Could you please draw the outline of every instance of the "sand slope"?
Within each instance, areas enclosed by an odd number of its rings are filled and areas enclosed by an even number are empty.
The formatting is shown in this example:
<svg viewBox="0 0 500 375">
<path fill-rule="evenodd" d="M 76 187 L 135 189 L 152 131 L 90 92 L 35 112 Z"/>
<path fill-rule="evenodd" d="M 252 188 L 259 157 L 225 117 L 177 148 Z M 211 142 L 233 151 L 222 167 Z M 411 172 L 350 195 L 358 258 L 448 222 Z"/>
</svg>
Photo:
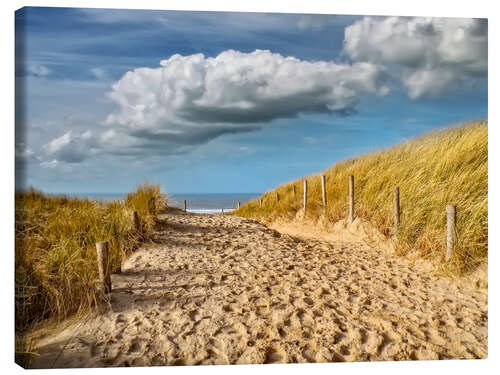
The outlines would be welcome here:
<svg viewBox="0 0 500 375">
<path fill-rule="evenodd" d="M 39 357 L 33 367 L 79 367 L 296 362 L 312 362 L 471 358 L 485 358 L 487 354 L 487 293 L 483 290 L 460 288 L 452 282 L 436 278 L 422 270 L 413 269 L 403 260 L 355 241 L 303 240 L 280 233 L 255 222 L 232 216 L 174 213 L 161 216 L 166 222 L 158 233 L 157 244 L 142 248 L 123 264 L 121 274 L 112 275 L 113 289 L 109 311 L 73 325 L 38 342 Z"/>
</svg>

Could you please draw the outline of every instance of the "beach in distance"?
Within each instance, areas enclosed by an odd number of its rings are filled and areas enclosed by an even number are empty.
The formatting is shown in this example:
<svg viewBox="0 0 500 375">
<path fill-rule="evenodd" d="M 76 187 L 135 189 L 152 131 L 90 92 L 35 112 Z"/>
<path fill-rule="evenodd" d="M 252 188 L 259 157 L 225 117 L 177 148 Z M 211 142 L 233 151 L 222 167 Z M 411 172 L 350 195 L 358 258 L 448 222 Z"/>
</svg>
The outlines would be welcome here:
<svg viewBox="0 0 500 375">
<path fill-rule="evenodd" d="M 223 208 L 226 213 L 236 209 L 239 201 L 242 205 L 250 200 L 257 198 L 262 193 L 186 193 L 182 194 L 176 193 L 172 193 L 169 197 L 169 206 L 184 209 L 184 201 L 187 201 L 187 212 L 199 213 L 202 214 L 221 213 Z M 68 195 L 73 197 L 95 199 L 105 201 L 120 200 L 125 198 L 126 193 L 75 193 Z M 52 194 L 57 196 L 58 194 Z"/>
<path fill-rule="evenodd" d="M 190 212 L 203 214 L 220 213 L 222 208 L 226 213 L 236 209 L 239 201 L 242 205 L 248 201 L 255 199 L 261 195 L 261 193 L 216 193 L 194 194 L 178 194 L 174 193 L 170 196 L 171 206 L 183 209 L 185 199 L 187 203 L 187 211 Z"/>
</svg>

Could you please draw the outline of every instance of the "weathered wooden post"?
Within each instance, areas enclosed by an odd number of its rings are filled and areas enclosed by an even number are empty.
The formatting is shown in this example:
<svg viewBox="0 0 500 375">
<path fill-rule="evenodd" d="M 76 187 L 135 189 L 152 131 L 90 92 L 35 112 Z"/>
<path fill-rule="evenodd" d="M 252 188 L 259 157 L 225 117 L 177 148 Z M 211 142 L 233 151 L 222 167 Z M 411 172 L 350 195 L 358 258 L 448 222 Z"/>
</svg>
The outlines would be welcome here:
<svg viewBox="0 0 500 375">
<path fill-rule="evenodd" d="M 238 208 L 239 210 L 241 206 L 241 205 L 239 201 L 238 202 L 238 206 L 237 204 Z"/>
<path fill-rule="evenodd" d="M 148 205 L 149 211 L 152 215 L 156 215 L 156 210 L 155 199 L 152 197 L 151 197 L 148 202 Z"/>
<path fill-rule="evenodd" d="M 307 181 L 305 178 L 303 183 L 304 185 L 303 203 L 304 214 L 304 218 L 306 216 L 307 198 Z"/>
<path fill-rule="evenodd" d="M 262 206 L 262 199 L 259 199 L 259 202 L 261 208 Z"/>
<path fill-rule="evenodd" d="M 133 211 L 133 226 L 135 231 L 139 231 L 140 229 L 140 222 L 139 217 L 137 211 Z"/>
<path fill-rule="evenodd" d="M 111 282 L 109 264 L 109 253 L 108 242 L 104 241 L 96 242 L 97 258 L 98 266 L 100 281 L 105 293 L 111 293 Z"/>
<path fill-rule="evenodd" d="M 279 201 L 279 194 L 280 193 L 276 192 L 276 199 L 278 203 Z"/>
<path fill-rule="evenodd" d="M 222 211 L 222 215 L 224 215 L 224 208 L 222 208 L 221 211 Z"/>
<path fill-rule="evenodd" d="M 354 219 L 354 176 L 350 175 L 352 176 L 349 176 L 349 217 L 348 219 L 349 223 L 353 223 Z"/>
<path fill-rule="evenodd" d="M 296 186 L 295 185 L 291 186 L 293 187 L 293 196 L 295 199 L 296 195 Z"/>
<path fill-rule="evenodd" d="M 396 187 L 394 193 L 394 227 L 395 233 L 397 233 L 399 225 L 400 225 L 400 194 L 399 187 Z"/>
<path fill-rule="evenodd" d="M 184 200 L 184 212 L 187 212 L 187 200 Z"/>
<path fill-rule="evenodd" d="M 323 175 L 321 176 L 322 188 L 322 195 L 323 209 L 326 210 L 327 201 L 326 198 L 326 193 L 325 176 Z"/>
<path fill-rule="evenodd" d="M 447 238 L 446 243 L 447 247 L 446 248 L 445 261 L 448 261 L 451 257 L 454 247 L 456 239 L 456 205 L 446 205 L 447 225 Z"/>
</svg>

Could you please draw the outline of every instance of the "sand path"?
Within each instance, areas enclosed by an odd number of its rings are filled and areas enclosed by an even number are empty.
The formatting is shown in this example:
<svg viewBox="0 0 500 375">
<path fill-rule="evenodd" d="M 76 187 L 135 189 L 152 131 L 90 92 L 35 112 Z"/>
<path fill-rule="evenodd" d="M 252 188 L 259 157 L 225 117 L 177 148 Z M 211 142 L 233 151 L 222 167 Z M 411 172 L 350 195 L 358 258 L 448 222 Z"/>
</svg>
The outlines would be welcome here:
<svg viewBox="0 0 500 375">
<path fill-rule="evenodd" d="M 173 213 L 162 215 L 163 223 L 155 244 L 146 246 L 133 254 L 122 266 L 122 273 L 112 276 L 113 289 L 109 311 L 75 324 L 40 341 L 35 367 L 79 367 L 306 362 L 467 358 L 485 358 L 487 354 L 487 295 L 484 291 L 460 288 L 453 283 L 412 268 L 402 259 L 379 252 L 359 242 L 303 240 L 279 233 L 255 222 L 232 216 Z"/>
</svg>

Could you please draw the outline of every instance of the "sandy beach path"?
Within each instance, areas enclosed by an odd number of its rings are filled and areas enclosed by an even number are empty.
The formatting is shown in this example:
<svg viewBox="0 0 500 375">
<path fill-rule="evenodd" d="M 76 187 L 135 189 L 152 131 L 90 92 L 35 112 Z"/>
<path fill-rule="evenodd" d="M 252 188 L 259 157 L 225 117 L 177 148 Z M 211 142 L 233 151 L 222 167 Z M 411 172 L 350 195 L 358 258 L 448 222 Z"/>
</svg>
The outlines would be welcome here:
<svg viewBox="0 0 500 375">
<path fill-rule="evenodd" d="M 112 275 L 113 290 L 108 311 L 72 325 L 59 332 L 43 339 L 38 344 L 39 355 L 33 367 L 80 367 L 311 362 L 435 359 L 460 358 L 485 358 L 487 354 L 487 293 L 483 290 L 466 289 L 412 267 L 402 259 L 389 255 L 358 242 L 303 240 L 282 234 L 253 221 L 231 216 L 185 214 L 178 211 L 163 215 L 155 244 L 143 247 L 124 262 L 121 273 Z"/>
</svg>

